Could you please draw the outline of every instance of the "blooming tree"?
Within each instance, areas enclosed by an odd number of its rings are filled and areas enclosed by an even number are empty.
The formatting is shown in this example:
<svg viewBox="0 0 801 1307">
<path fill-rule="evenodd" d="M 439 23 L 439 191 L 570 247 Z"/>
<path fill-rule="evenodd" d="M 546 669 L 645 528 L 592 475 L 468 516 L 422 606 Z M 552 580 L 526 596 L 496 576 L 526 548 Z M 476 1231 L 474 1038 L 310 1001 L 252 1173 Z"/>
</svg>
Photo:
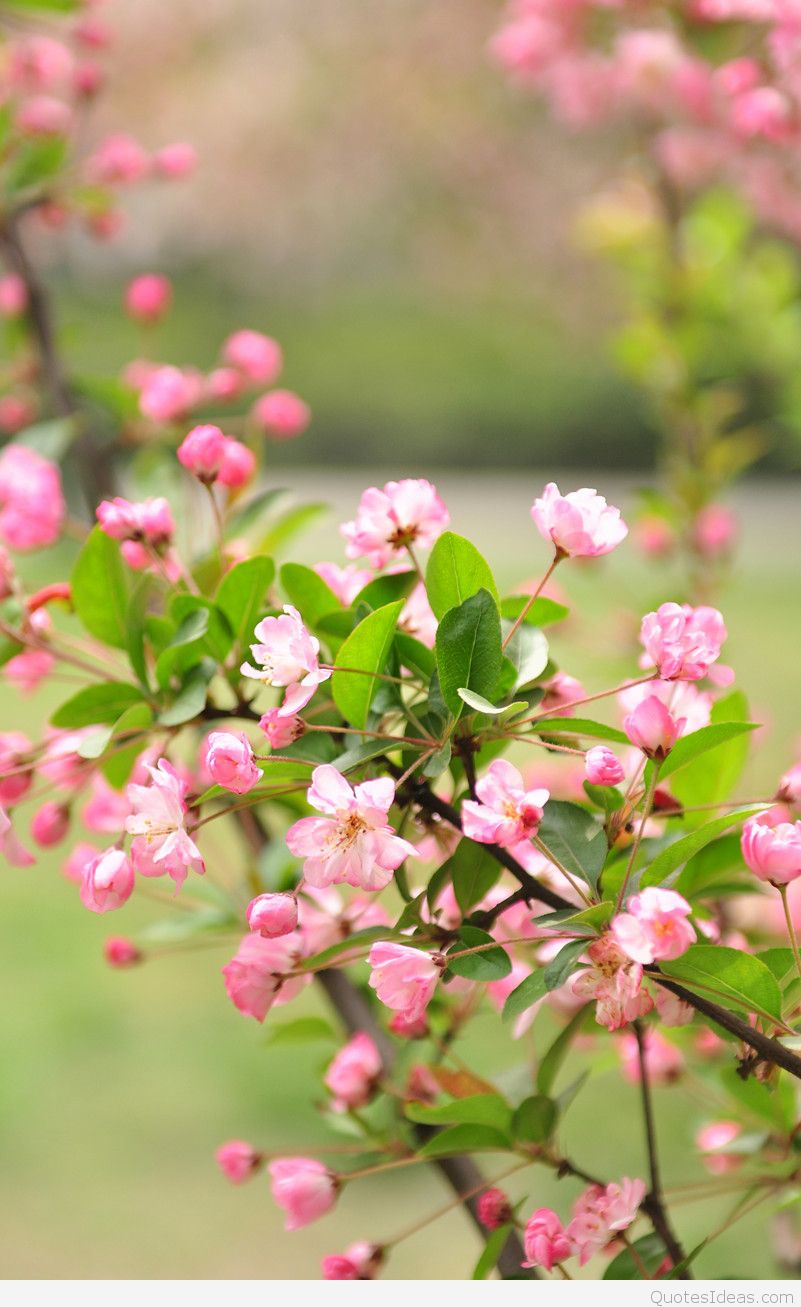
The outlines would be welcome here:
<svg viewBox="0 0 801 1307">
<path fill-rule="evenodd" d="M 533 499 L 530 522 L 509 525 L 543 562 L 540 583 L 508 594 L 427 479 L 402 479 L 366 489 L 342 530 L 343 560 L 275 565 L 294 524 L 257 485 L 265 437 L 299 436 L 310 416 L 301 398 L 276 388 L 282 351 L 272 338 L 246 328 L 227 339 L 212 373 L 136 361 L 105 404 L 69 378 L 54 345 L 48 308 L 25 246 L 26 223 L 84 220 L 102 237 L 117 228 L 116 189 L 154 174 L 182 175 L 193 160 L 183 144 L 149 155 L 129 136 L 111 136 L 76 159 L 74 124 L 102 76 L 75 51 L 104 45 L 105 28 L 89 6 L 66 35 L 18 34 L 6 46 L 8 212 L 1 233 L 10 269 L 0 288 L 19 355 L 9 396 L 18 406 L 0 462 L 2 674 L 22 694 L 66 671 L 81 682 L 53 712 L 43 738 L 0 733 L 0 848 L 13 869 L 30 866 L 38 849 L 70 845 L 63 864 L 84 909 L 103 915 L 171 880 L 158 902 L 179 916 L 182 941 L 228 951 L 220 982 L 237 1012 L 260 1023 L 315 989 L 337 1019 L 340 1041 L 322 1076 L 331 1127 L 346 1121 L 353 1153 L 335 1170 L 321 1157 L 269 1155 L 256 1141 L 228 1140 L 216 1152 L 222 1173 L 237 1185 L 265 1170 L 290 1232 L 323 1217 L 360 1177 L 415 1166 L 436 1166 L 483 1236 L 475 1277 L 591 1274 L 611 1278 L 691 1277 L 698 1253 L 755 1203 L 797 1195 L 797 1028 L 801 976 L 792 885 L 801 877 L 801 775 L 796 764 L 763 799 L 743 804 L 735 794 L 754 724 L 721 654 L 728 632 L 712 606 L 669 601 L 641 616 L 639 645 L 623 683 L 586 687 L 555 663 L 549 632 L 569 613 L 548 591 L 551 575 L 626 547 L 628 525 L 592 487 L 564 493 L 551 482 Z M 734 1195 L 733 1210 L 700 1247 L 686 1247 L 661 1175 L 651 1087 L 675 1080 L 691 1059 L 714 1067 L 726 1114 L 701 1126 L 697 1142 L 710 1176 L 704 1196 Z M 597 1174 L 564 1152 L 562 1123 L 587 1076 L 564 1084 L 564 1066 L 611 1053 L 639 1089 L 643 1124 L 643 1176 L 620 1176 L 612 1156 Z M 113 417 L 132 439 L 158 440 L 193 504 L 189 531 L 176 502 L 118 494 L 104 431 Z M 534 1052 L 524 1086 L 513 1094 L 453 1053 L 466 1026 L 486 1012 Z M 379 1228 L 323 1262 L 326 1279 L 372 1279 L 410 1232 Z M 93 526 L 70 520 L 51 443 L 67 443 L 91 474 Z M 81 545 L 67 575 L 66 551 L 52 553 L 53 581 L 36 590 L 25 584 L 16 555 L 56 544 L 67 527 Z M 108 937 L 104 956 L 115 969 L 158 964 L 157 931 Z M 150 273 L 128 286 L 125 309 L 147 325 L 169 310 L 169 283 Z M 566 1181 L 559 1212 L 539 1205 L 537 1180 L 543 1169 Z M 514 1203 L 503 1186 L 514 1173 L 526 1196 Z M 228 834 L 225 869 L 209 829 Z M 550 8 L 579 21 L 582 4 Z M 31 425 L 40 404 L 55 421 Z"/>
</svg>

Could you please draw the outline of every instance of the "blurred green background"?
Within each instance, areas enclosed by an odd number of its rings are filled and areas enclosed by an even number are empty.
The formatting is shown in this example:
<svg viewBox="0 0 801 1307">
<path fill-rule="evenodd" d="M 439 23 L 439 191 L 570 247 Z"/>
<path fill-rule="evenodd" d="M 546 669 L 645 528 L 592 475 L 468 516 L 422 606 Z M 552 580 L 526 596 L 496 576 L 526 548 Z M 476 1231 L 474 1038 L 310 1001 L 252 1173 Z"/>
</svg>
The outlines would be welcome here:
<svg viewBox="0 0 801 1307">
<path fill-rule="evenodd" d="M 78 369 L 114 374 L 135 354 L 209 367 L 225 334 L 242 325 L 270 331 L 286 348 L 286 382 L 311 402 L 315 420 L 306 438 L 270 452 L 268 479 L 333 507 L 301 546 L 301 559 L 342 558 L 336 523 L 351 515 L 363 487 L 387 476 L 431 474 L 449 505 L 454 525 L 487 552 L 503 585 L 539 575 L 546 557 L 527 510 L 546 479 L 593 485 L 626 508 L 636 487 L 618 469 L 635 469 L 642 484 L 653 477 L 655 435 L 637 393 L 614 372 L 603 340 L 621 311 L 611 276 L 575 252 L 570 216 L 577 201 L 608 180 L 613 150 L 560 136 L 487 64 L 485 48 L 500 6 L 480 0 L 378 0 L 370 6 L 272 0 L 116 0 L 107 9 L 119 31 L 109 91 L 92 130 L 130 128 L 149 145 L 189 137 L 201 150 L 201 168 L 188 186 L 146 189 L 127 200 L 129 226 L 113 247 L 95 247 L 75 233 L 44 240 L 38 252 L 53 282 L 64 341 Z M 111 973 L 102 962 L 101 943 L 111 930 L 129 933 L 154 913 L 135 901 L 113 920 L 86 914 L 53 855 L 29 870 L 0 871 L 0 1040 L 0 1271 L 7 1277 L 316 1278 L 320 1256 L 359 1238 L 383 1239 L 449 1199 L 437 1177 L 423 1172 L 364 1182 L 324 1222 L 286 1238 L 263 1177 L 237 1191 L 217 1176 L 212 1150 L 227 1137 L 243 1136 L 266 1148 L 309 1149 L 328 1138 L 314 1107 L 326 1047 L 269 1049 L 261 1030 L 230 1007 L 218 972 L 234 948 L 168 957 L 128 973 Z M 759 765 L 743 784 L 761 794 L 795 755 L 800 718 L 797 481 L 755 481 L 738 496 L 743 522 L 739 566 L 722 602 L 731 635 L 727 653 L 764 729 Z M 643 611 L 672 587 L 669 567 L 648 571 L 627 548 L 599 568 L 573 570 L 565 582 L 582 616 L 568 635 L 556 634 L 557 657 L 570 638 L 569 669 L 594 689 L 631 670 L 634 654 L 620 612 Z M 588 1165 L 642 1175 L 643 1152 L 633 1094 L 610 1064 L 567 1115 L 564 1144 Z M 457 1212 L 399 1246 L 387 1273 L 396 1277 L 463 1277 L 479 1247 L 476 1236 Z M 689 1083 L 656 1095 L 667 1183 L 703 1178 L 689 1144 L 698 1123 L 722 1110 Z M 775 1274 L 764 1218 L 756 1216 L 701 1254 L 698 1270 L 710 1276 Z M 123 320 L 118 304 L 128 276 L 166 270 L 177 286 L 174 314 L 150 343 Z M 522 1057 L 484 1016 L 464 1053 L 489 1075 L 499 1074 Z M 2 693 L 2 726 L 37 736 L 56 698 L 50 688 L 26 702 Z M 531 1201 L 566 1208 L 573 1190 L 536 1171 Z M 690 1205 L 677 1211 L 677 1224 L 690 1245 L 708 1229 L 708 1214 Z M 795 469 L 796 449 L 785 445 L 772 454 L 773 468 Z M 28 563 L 30 575 L 51 576 L 54 559 L 46 556 Z"/>
</svg>

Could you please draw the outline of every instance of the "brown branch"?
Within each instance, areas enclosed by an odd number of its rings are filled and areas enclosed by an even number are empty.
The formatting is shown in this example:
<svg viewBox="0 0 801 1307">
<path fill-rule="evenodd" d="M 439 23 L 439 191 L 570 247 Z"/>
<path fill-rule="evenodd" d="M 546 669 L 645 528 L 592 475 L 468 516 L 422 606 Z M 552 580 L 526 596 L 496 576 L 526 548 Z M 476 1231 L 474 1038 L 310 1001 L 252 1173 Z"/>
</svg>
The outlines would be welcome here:
<svg viewBox="0 0 801 1307">
<path fill-rule="evenodd" d="M 650 1188 L 641 1205 L 662 1241 L 675 1268 L 686 1261 L 686 1255 L 672 1228 L 663 1197 L 657 1147 L 656 1131 L 651 1091 L 646 1058 L 644 1030 L 640 1021 L 634 1021 L 633 1028 L 637 1042 L 642 1105 L 649 1165 Z M 679 1274 L 680 1279 L 693 1279 L 692 1274 L 687 1266 Z"/>
<path fill-rule="evenodd" d="M 648 970 L 650 978 L 738 1039 L 747 1044 L 765 1060 L 784 1069 L 797 1078 L 801 1079 L 801 1059 L 779 1041 L 764 1034 L 721 1006 L 688 990 L 683 986 L 654 971 Z"/>
</svg>

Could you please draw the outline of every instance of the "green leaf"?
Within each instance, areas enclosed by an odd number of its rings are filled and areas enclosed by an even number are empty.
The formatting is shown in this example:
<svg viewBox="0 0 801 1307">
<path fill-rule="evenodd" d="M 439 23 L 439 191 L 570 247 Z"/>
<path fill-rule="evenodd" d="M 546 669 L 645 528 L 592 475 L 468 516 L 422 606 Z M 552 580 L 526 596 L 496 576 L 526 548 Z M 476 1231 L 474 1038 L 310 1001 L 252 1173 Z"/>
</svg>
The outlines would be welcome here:
<svg viewBox="0 0 801 1307">
<path fill-rule="evenodd" d="M 549 658 L 548 642 L 544 634 L 539 629 L 524 623 L 517 629 L 506 647 L 506 655 L 514 665 L 516 672 L 513 688 L 516 692 L 529 686 L 541 676 L 547 666 Z"/>
<path fill-rule="evenodd" d="M 458 718 L 465 706 L 458 692 L 463 688 L 485 697 L 492 696 L 500 672 L 502 659 L 500 618 L 493 596 L 485 589 L 481 589 L 458 606 L 447 612 L 440 622 L 437 632 L 435 646 L 441 693 L 447 706 L 454 718 Z"/>
<path fill-rule="evenodd" d="M 5 183 L 7 191 L 12 194 L 37 186 L 53 177 L 63 166 L 67 158 L 68 144 L 64 137 L 51 137 L 40 139 L 31 139 L 24 142 L 16 149 L 9 162 L 6 173 Z"/>
<path fill-rule="evenodd" d="M 618 789 L 610 786 L 595 785 L 585 779 L 583 786 L 585 792 L 592 803 L 605 813 L 610 814 L 619 810 L 623 804 L 623 796 Z"/>
<path fill-rule="evenodd" d="M 321 1018 L 312 1016 L 299 1018 L 289 1022 L 269 1026 L 266 1033 L 266 1041 L 270 1046 L 325 1041 L 338 1042 L 338 1036 L 329 1023 Z"/>
<path fill-rule="evenodd" d="M 708 725 L 680 738 L 660 767 L 659 777 L 660 781 L 671 775 L 705 753 L 718 748 L 729 741 L 757 729 L 757 723 L 735 722 L 723 722 Z"/>
<path fill-rule="evenodd" d="M 123 563 L 117 542 L 105 535 L 98 525 L 89 534 L 74 565 L 70 580 L 72 599 L 76 614 L 87 631 L 101 641 L 116 648 L 126 649 L 128 638 L 127 613 L 133 586 L 131 571 Z"/>
<path fill-rule="evenodd" d="M 506 1135 L 489 1126 L 473 1124 L 459 1124 L 444 1129 L 435 1135 L 419 1150 L 418 1155 L 423 1158 L 433 1158 L 479 1151 L 508 1151 L 509 1141 Z"/>
<path fill-rule="evenodd" d="M 557 955 L 545 966 L 544 977 L 546 989 L 551 991 L 560 987 L 577 968 L 580 956 L 586 951 L 588 942 L 585 938 L 564 944 Z"/>
<path fill-rule="evenodd" d="M 378 940 L 388 940 L 394 937 L 392 929 L 385 926 L 373 926 L 354 932 L 343 939 L 312 956 L 304 959 L 303 966 L 311 970 L 318 970 L 344 953 L 356 952 Z"/>
<path fill-rule="evenodd" d="M 628 744 L 629 742 L 625 734 L 618 729 L 592 720 L 580 718 L 560 718 L 555 716 L 538 719 L 532 726 L 539 734 L 570 734 L 580 737 L 587 737 L 603 739 L 617 743 Z"/>
<path fill-rule="evenodd" d="M 425 681 L 429 681 L 436 668 L 435 656 L 432 650 L 415 638 L 402 631 L 397 631 L 395 638 L 395 646 L 400 665 L 420 674 Z"/>
<path fill-rule="evenodd" d="M 416 571 L 411 570 L 376 577 L 365 586 L 354 598 L 352 606 L 357 609 L 362 603 L 374 610 L 401 599 L 405 599 L 414 587 L 418 579 Z"/>
<path fill-rule="evenodd" d="M 512 1120 L 512 1134 L 516 1140 L 531 1143 L 541 1143 L 549 1139 L 555 1127 L 558 1116 L 557 1105 L 549 1098 L 542 1093 L 526 1098 L 515 1111 Z"/>
<path fill-rule="evenodd" d="M 665 1258 L 665 1247 L 660 1237 L 652 1233 L 637 1239 L 633 1244 L 637 1257 L 649 1275 L 653 1276 Z M 629 1248 L 624 1248 L 608 1265 L 603 1276 L 603 1280 L 642 1280 L 642 1271 Z"/>
<path fill-rule="evenodd" d="M 457 903 L 463 914 L 467 914 L 475 904 L 479 902 L 497 882 L 500 874 L 500 866 L 488 853 L 484 846 L 464 837 L 459 842 L 453 854 L 443 865 L 453 885 Z"/>
<path fill-rule="evenodd" d="M 496 1265 L 505 1245 L 512 1228 L 510 1225 L 502 1225 L 488 1235 L 486 1242 L 472 1273 L 472 1280 L 484 1280 Z"/>
<path fill-rule="evenodd" d="M 203 655 L 204 639 L 209 627 L 209 610 L 200 606 L 187 613 L 167 646 L 159 656 L 156 662 L 156 679 L 162 690 L 168 686 L 173 675 L 179 675 L 200 660 Z"/>
<path fill-rule="evenodd" d="M 740 732 L 716 748 L 713 766 L 702 757 L 683 768 L 675 776 L 671 786 L 672 792 L 682 805 L 691 806 L 719 803 L 730 797 L 747 761 L 749 746 L 749 732 Z M 711 711 L 711 726 L 717 726 L 726 723 L 742 724 L 748 720 L 748 704 L 742 692 L 735 691 L 714 704 Z M 681 746 L 681 740 L 666 761 Z M 690 741 L 697 732 L 685 738 Z"/>
<path fill-rule="evenodd" d="M 485 931 L 471 925 L 461 925 L 458 938 L 446 955 L 449 970 L 454 974 L 470 980 L 488 982 L 501 979 L 510 973 L 512 966 L 508 953 L 502 948 L 494 943 L 493 937 Z M 494 945 L 459 958 L 451 960 L 451 954 L 459 952 L 466 948 L 476 948 L 483 945 Z"/>
<path fill-rule="evenodd" d="M 212 660 L 204 659 L 201 663 L 192 668 L 172 704 L 159 714 L 158 720 L 161 725 L 170 726 L 180 725 L 192 720 L 202 712 L 205 706 L 209 683 L 216 669 Z"/>
<path fill-rule="evenodd" d="M 528 610 L 524 619 L 524 624 L 538 627 L 542 627 L 562 621 L 569 615 L 569 608 L 549 598 L 540 596 L 534 602 Z M 500 608 L 502 617 L 513 623 L 530 601 L 530 596 L 511 596 L 502 600 Z"/>
<path fill-rule="evenodd" d="M 708 994 L 712 993 L 726 1004 L 744 1008 L 748 1012 L 768 1015 L 781 1021 L 781 995 L 777 981 L 768 967 L 752 955 L 722 945 L 694 944 L 679 958 L 661 963 L 661 970 L 666 976 Z"/>
<path fill-rule="evenodd" d="M 311 503 L 297 506 L 278 514 L 258 540 L 258 546 L 261 554 L 278 554 L 299 534 L 308 526 L 327 514 L 329 510 L 328 505 L 323 503 Z"/>
<path fill-rule="evenodd" d="M 62 729 L 76 729 L 87 726 L 114 722 L 131 706 L 142 701 L 141 692 L 133 685 L 123 682 L 103 682 L 80 690 L 57 709 L 50 718 L 51 724 Z"/>
<path fill-rule="evenodd" d="M 540 1062 L 537 1074 L 537 1088 L 540 1094 L 546 1095 L 550 1094 L 559 1071 L 574 1039 L 580 1032 L 592 1010 L 589 1004 L 579 1009 L 556 1038 Z"/>
<path fill-rule="evenodd" d="M 332 694 L 337 707 L 344 718 L 353 726 L 362 729 L 366 726 L 371 703 L 378 687 L 377 677 L 384 669 L 392 644 L 398 618 L 404 602 L 400 600 L 369 613 L 350 634 L 339 649 L 336 662 L 337 668 L 332 677 Z"/>
<path fill-rule="evenodd" d="M 540 968 L 524 979 L 509 995 L 505 1003 L 503 1011 L 503 1020 L 507 1021 L 516 1018 L 544 997 L 547 992 L 547 988 L 544 969 Z"/>
<path fill-rule="evenodd" d="M 766 804 L 734 810 L 693 831 L 670 844 L 657 855 L 643 873 L 639 882 L 640 888 L 663 884 L 668 876 L 720 835 L 756 813 L 764 811 Z"/>
<path fill-rule="evenodd" d="M 113 725 L 106 747 L 106 756 L 102 759 L 101 766 L 104 777 L 114 788 L 119 789 L 127 782 L 135 764 L 145 745 L 145 741 L 141 733 L 147 730 L 152 724 L 153 713 L 146 703 L 140 702 L 129 707 Z M 130 738 L 130 742 L 122 743 Z"/>
<path fill-rule="evenodd" d="M 462 605 L 464 601 L 483 589 L 492 596 L 497 606 L 498 593 L 490 567 L 478 550 L 467 539 L 451 532 L 445 532 L 439 537 L 432 550 L 426 570 L 426 588 L 430 605 L 437 619 L 441 620 L 448 611 Z"/>
<path fill-rule="evenodd" d="M 73 12 L 77 6 L 78 0 L 2 0 L 2 7 L 26 11 L 45 11 L 61 13 Z"/>
<path fill-rule="evenodd" d="M 267 602 L 267 592 L 274 578 L 275 570 L 273 560 L 263 555 L 256 555 L 235 565 L 222 577 L 214 602 L 228 620 L 233 634 L 233 646 L 240 651 L 254 639 L 253 633 L 255 626 L 263 615 Z"/>
<path fill-rule="evenodd" d="M 563 801 L 549 800 L 545 807 L 538 834 L 540 840 L 569 872 L 583 880 L 595 891 L 609 850 L 605 834 L 591 813 L 573 803 Z"/>
<path fill-rule="evenodd" d="M 300 612 L 306 625 L 310 627 L 316 628 L 321 618 L 330 613 L 339 610 L 342 606 L 334 593 L 327 584 L 313 569 L 291 562 L 283 565 L 280 570 L 280 578 L 282 586 L 289 600 Z"/>
<path fill-rule="evenodd" d="M 414 1122 L 431 1125 L 452 1124 L 477 1124 L 490 1126 L 508 1136 L 512 1119 L 512 1110 L 500 1095 L 490 1094 L 479 1094 L 462 1098 L 454 1099 L 446 1103 L 429 1106 L 413 1102 L 406 1105 L 406 1116 Z"/>
<path fill-rule="evenodd" d="M 495 706 L 480 695 L 470 690 L 461 687 L 456 691 L 464 703 L 475 710 L 490 716 L 499 715 L 505 711 L 504 706 Z"/>
</svg>

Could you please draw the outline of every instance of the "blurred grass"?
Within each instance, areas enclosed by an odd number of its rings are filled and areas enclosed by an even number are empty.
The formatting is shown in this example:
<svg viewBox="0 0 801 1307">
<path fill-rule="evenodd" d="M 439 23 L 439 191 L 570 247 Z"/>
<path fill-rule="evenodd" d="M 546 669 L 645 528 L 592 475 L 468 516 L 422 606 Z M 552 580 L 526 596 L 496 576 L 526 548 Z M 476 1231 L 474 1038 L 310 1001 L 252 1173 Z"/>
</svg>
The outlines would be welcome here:
<svg viewBox="0 0 801 1307">
<path fill-rule="evenodd" d="M 242 1136 L 266 1148 L 307 1150 L 332 1139 L 315 1113 L 326 1046 L 267 1048 L 261 1028 L 237 1015 L 225 997 L 219 971 L 233 949 L 221 947 L 164 958 L 130 972 L 110 973 L 101 959 L 102 940 L 111 932 L 131 933 L 155 913 L 136 898 L 117 917 L 101 919 L 84 912 L 52 855 L 31 869 L 0 872 L 0 957 L 2 1068 L 0 1072 L 0 1270 L 6 1278 L 317 1278 L 320 1256 L 359 1238 L 382 1239 L 431 1212 L 450 1197 L 436 1176 L 423 1170 L 359 1183 L 324 1221 L 286 1239 L 263 1177 L 241 1190 L 229 1188 L 216 1172 L 212 1151 L 225 1138 Z M 726 651 L 764 729 L 762 756 L 746 784 L 767 790 L 792 756 L 801 717 L 801 691 L 796 669 L 799 628 L 796 561 L 797 518 L 792 487 L 773 486 L 744 491 L 741 562 L 722 601 L 731 636 Z M 626 548 L 597 568 L 565 570 L 561 577 L 581 616 L 571 632 L 554 634 L 555 655 L 578 646 L 567 665 L 593 689 L 632 667 L 632 646 L 616 609 L 643 610 L 672 588 L 671 570 L 649 571 Z M 437 478 L 457 530 L 472 536 L 496 563 L 499 578 L 506 586 L 542 571 L 546 551 L 527 521 L 527 507 L 544 477 L 477 478 L 447 471 Z M 611 1053 L 571 1108 L 563 1132 L 563 1148 L 589 1168 L 619 1174 L 645 1174 L 635 1090 L 622 1084 Z M 479 1247 L 475 1235 L 457 1212 L 402 1243 L 388 1265 L 390 1278 L 463 1278 Z M 656 1093 L 666 1184 L 703 1178 L 690 1144 L 699 1122 L 723 1109 L 708 1105 L 696 1081 Z M 697 1271 L 711 1277 L 776 1275 L 762 1208 L 700 1255 Z M 299 493 L 332 501 L 333 518 L 313 530 L 299 552 L 308 559 L 342 556 L 334 524 L 349 514 L 375 469 L 358 474 L 308 470 L 298 476 Z M 526 1056 L 523 1045 L 511 1047 L 492 1016 L 481 1016 L 459 1052 L 481 1073 L 501 1078 Z M 36 735 L 55 698 L 50 688 L 29 702 L 3 692 L 3 724 Z M 552 1202 L 564 1212 L 575 1188 L 537 1170 L 531 1173 L 529 1206 Z M 676 1210 L 676 1225 L 691 1247 L 709 1230 L 710 1210 L 699 1203 Z M 605 483 L 602 488 L 614 502 L 629 497 L 630 486 Z M 318 1008 L 311 992 L 292 1009 L 291 1016 Z M 584 1063 L 580 1052 L 563 1074 L 565 1084 Z M 509 1188 L 522 1195 L 527 1185 L 516 1176 Z M 712 1220 L 723 1219 L 731 1199 L 716 1208 Z M 484 1159 L 488 1176 L 505 1165 Z"/>
</svg>

